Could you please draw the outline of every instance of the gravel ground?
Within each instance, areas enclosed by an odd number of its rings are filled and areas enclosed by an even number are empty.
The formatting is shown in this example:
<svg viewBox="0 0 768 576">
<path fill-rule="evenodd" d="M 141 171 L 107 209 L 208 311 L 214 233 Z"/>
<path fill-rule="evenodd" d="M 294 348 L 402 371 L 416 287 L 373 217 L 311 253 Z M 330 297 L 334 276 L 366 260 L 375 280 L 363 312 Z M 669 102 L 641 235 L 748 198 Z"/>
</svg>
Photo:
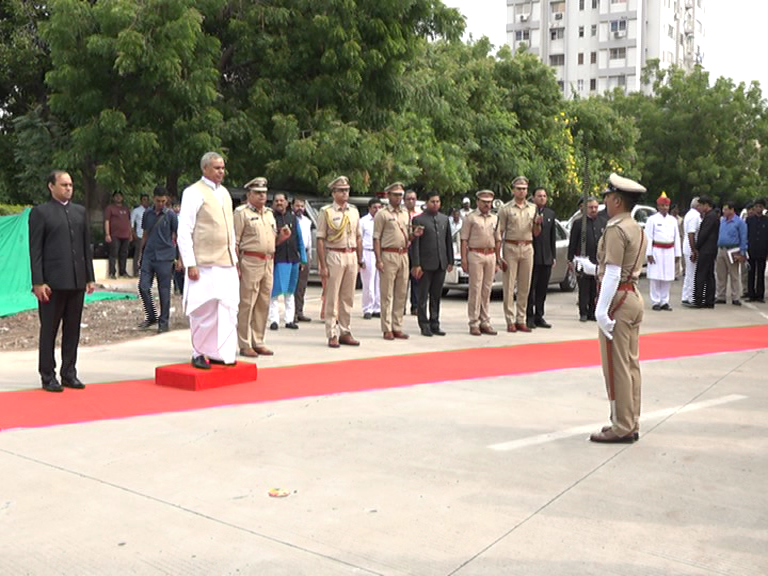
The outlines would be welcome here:
<svg viewBox="0 0 768 576">
<path fill-rule="evenodd" d="M 141 301 L 137 300 L 122 300 L 98 301 L 85 305 L 82 318 L 80 346 L 97 345 L 145 337 L 156 333 L 156 327 L 145 330 L 137 329 L 138 324 L 144 320 L 144 316 Z M 15 350 L 38 349 L 39 323 L 37 310 L 31 310 L 11 316 L 0 318 L 0 350 Z M 188 319 L 182 314 L 181 295 L 172 295 L 170 330 L 189 328 Z M 156 298 L 156 303 L 159 308 L 159 302 Z"/>
</svg>

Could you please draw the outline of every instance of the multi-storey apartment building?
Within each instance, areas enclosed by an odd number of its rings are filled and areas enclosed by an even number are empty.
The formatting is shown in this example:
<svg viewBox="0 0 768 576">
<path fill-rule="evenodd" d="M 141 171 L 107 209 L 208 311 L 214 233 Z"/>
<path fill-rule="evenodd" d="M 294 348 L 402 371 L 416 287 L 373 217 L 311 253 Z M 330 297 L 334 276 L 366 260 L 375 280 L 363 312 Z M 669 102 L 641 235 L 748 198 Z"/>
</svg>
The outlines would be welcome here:
<svg viewBox="0 0 768 576">
<path fill-rule="evenodd" d="M 643 68 L 650 59 L 658 59 L 663 69 L 673 64 L 690 71 L 703 58 L 705 0 L 506 0 L 508 12 L 507 23 L 507 42 L 514 49 L 524 46 L 554 68 L 559 83 L 566 97 L 586 96 L 622 87 L 629 92 L 644 89 L 640 81 Z"/>
</svg>

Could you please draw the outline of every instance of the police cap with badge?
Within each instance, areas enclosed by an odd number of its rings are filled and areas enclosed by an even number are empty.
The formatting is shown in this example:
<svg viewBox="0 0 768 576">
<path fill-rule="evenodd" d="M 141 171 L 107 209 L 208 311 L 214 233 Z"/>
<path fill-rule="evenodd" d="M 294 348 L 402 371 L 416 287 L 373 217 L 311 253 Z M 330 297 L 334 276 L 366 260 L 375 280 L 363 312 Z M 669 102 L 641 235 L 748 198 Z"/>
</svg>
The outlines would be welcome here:
<svg viewBox="0 0 768 576">
<path fill-rule="evenodd" d="M 268 192 L 268 182 L 266 178 L 262 177 L 256 177 L 251 180 L 244 185 L 245 189 L 251 192 Z"/>
<path fill-rule="evenodd" d="M 620 176 L 614 172 L 609 177 L 608 185 L 602 193 L 603 196 L 615 192 L 637 197 L 647 192 L 646 188 L 641 185 L 637 182 L 628 178 Z"/>
</svg>

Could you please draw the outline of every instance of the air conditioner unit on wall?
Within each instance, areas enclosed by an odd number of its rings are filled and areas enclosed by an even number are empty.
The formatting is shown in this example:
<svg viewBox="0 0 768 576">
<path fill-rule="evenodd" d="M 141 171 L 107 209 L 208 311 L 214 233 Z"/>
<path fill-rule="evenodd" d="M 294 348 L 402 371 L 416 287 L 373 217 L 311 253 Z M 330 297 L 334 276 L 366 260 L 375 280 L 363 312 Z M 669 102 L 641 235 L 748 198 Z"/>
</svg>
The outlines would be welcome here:
<svg viewBox="0 0 768 576">
<path fill-rule="evenodd" d="M 557 12 L 553 15 L 556 20 L 560 20 L 563 19 L 564 14 L 562 13 L 564 12 Z"/>
<path fill-rule="evenodd" d="M 520 14 L 519 16 L 519 20 L 520 22 L 524 22 L 528 21 L 529 17 L 529 15 L 527 14 Z"/>
<path fill-rule="evenodd" d="M 615 31 L 614 33 L 614 37 L 617 38 L 622 38 L 626 36 L 626 31 Z"/>
</svg>

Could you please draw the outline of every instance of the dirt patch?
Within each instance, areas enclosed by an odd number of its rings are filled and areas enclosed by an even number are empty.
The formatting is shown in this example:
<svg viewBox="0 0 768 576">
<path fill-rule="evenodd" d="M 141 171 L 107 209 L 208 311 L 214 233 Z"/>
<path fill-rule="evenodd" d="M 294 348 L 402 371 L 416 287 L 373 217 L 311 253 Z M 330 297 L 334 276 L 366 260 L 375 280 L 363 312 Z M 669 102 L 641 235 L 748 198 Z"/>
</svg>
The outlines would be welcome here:
<svg viewBox="0 0 768 576">
<path fill-rule="evenodd" d="M 157 333 L 156 325 L 144 331 L 137 328 L 144 319 L 144 315 L 141 300 L 136 300 L 108 300 L 93 302 L 85 305 L 82 318 L 80 344 L 82 346 L 105 344 L 146 337 Z M 0 318 L 0 350 L 17 350 L 38 349 L 39 322 L 37 310 L 31 310 L 11 316 Z M 185 329 L 189 326 L 187 318 L 182 314 L 181 295 L 172 294 L 170 330 Z M 155 301 L 159 308 L 159 301 Z"/>
</svg>

